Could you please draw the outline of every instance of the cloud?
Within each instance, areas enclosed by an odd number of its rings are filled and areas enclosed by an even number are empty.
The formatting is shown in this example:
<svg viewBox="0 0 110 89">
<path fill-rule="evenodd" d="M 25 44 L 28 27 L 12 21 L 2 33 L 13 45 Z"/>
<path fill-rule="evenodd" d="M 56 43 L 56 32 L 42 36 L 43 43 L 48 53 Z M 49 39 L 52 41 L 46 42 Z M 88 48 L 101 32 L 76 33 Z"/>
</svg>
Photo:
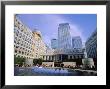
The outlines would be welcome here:
<svg viewBox="0 0 110 89">
<path fill-rule="evenodd" d="M 61 17 L 62 16 L 56 15 L 50 15 L 49 18 L 50 18 L 55 21 L 52 23 L 53 25 L 56 24 L 65 23 L 69 23 L 71 30 L 70 31 L 72 36 L 80 36 L 84 38 L 83 34 L 82 29 L 77 23 L 76 25 L 74 21 L 74 23 L 66 19 Z M 57 26 L 58 28 L 58 25 Z"/>
<path fill-rule="evenodd" d="M 70 21 L 69 20 L 64 18 L 60 15 L 54 14 L 50 15 L 52 14 L 46 14 L 48 15 L 44 15 L 43 17 L 45 20 L 48 27 L 45 29 L 48 29 L 48 32 L 51 32 L 50 35 L 44 35 L 44 37 L 43 38 L 46 43 L 46 44 L 50 46 L 51 44 L 51 39 L 56 38 L 58 38 L 58 25 L 61 23 L 69 23 L 71 30 L 70 28 L 70 32 L 71 36 L 80 36 L 81 37 L 83 42 L 85 42 L 85 38 L 82 31 L 84 30 L 77 24 L 76 25 L 74 21 L 74 23 Z"/>
<path fill-rule="evenodd" d="M 76 36 L 80 36 L 83 42 L 87 41 L 86 40 L 84 36 L 82 31 L 83 31 L 78 25 L 74 24 L 70 24 L 70 29 L 71 27 L 70 32 L 70 33 L 72 37 Z"/>
<path fill-rule="evenodd" d="M 51 40 L 49 36 L 45 35 L 43 37 L 43 41 L 45 42 L 47 46 L 51 47 Z"/>
</svg>

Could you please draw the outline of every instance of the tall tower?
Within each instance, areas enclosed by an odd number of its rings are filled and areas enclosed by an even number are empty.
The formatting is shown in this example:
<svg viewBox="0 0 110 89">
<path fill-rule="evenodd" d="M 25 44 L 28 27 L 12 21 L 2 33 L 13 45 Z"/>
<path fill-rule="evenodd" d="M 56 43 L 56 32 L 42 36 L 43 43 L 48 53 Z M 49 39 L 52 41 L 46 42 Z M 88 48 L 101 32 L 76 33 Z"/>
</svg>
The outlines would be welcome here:
<svg viewBox="0 0 110 89">
<path fill-rule="evenodd" d="M 58 32 L 58 48 L 61 49 L 71 49 L 72 45 L 72 42 L 70 32 L 70 28 L 69 23 L 61 23 L 60 25 L 59 23 Z"/>
<path fill-rule="evenodd" d="M 82 49 L 82 41 L 80 36 L 75 36 L 77 37 L 73 37 L 72 40 L 72 44 L 73 48 L 80 49 Z"/>
<path fill-rule="evenodd" d="M 53 49 L 57 49 L 58 47 L 58 40 L 56 39 L 52 39 L 51 42 L 51 48 Z"/>
</svg>

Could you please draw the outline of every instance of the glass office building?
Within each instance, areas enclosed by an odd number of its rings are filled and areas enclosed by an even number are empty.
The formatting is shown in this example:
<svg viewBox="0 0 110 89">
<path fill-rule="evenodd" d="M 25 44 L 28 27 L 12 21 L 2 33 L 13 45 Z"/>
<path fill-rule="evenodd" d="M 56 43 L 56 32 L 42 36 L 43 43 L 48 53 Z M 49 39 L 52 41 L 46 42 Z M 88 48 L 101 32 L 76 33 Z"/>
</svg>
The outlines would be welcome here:
<svg viewBox="0 0 110 89">
<path fill-rule="evenodd" d="M 97 58 L 97 32 L 96 29 L 88 39 L 85 44 L 87 54 L 88 58 L 98 59 Z"/>
<path fill-rule="evenodd" d="M 73 37 L 72 40 L 72 44 L 73 48 L 78 49 L 82 49 L 82 40 L 80 36 L 75 36 L 77 37 Z"/>
<path fill-rule="evenodd" d="M 51 48 L 53 49 L 57 49 L 58 47 L 58 40 L 56 39 L 52 39 L 51 42 Z"/>
<path fill-rule="evenodd" d="M 58 48 L 61 49 L 71 49 L 72 45 L 72 42 L 70 32 L 70 28 L 69 23 L 61 23 L 60 25 L 59 23 L 58 32 Z"/>
</svg>

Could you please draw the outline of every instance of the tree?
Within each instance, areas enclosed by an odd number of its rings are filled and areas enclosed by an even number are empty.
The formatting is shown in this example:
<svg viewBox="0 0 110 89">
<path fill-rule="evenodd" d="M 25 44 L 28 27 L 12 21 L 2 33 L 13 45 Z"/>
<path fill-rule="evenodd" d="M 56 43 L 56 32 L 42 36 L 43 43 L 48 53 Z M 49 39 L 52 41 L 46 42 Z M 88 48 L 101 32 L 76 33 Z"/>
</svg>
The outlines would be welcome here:
<svg viewBox="0 0 110 89">
<path fill-rule="evenodd" d="M 43 61 L 40 57 L 39 59 L 34 59 L 33 61 L 34 65 L 38 64 L 41 65 Z"/>
<path fill-rule="evenodd" d="M 22 66 L 26 59 L 22 57 L 17 56 L 19 57 L 14 56 L 14 64 L 19 64 L 17 65 Z"/>
<path fill-rule="evenodd" d="M 89 65 L 89 61 L 90 60 L 86 59 L 85 58 L 84 63 L 85 68 L 87 68 L 88 70 Z"/>
<path fill-rule="evenodd" d="M 82 60 L 80 59 L 75 59 L 76 65 L 82 65 Z"/>
</svg>

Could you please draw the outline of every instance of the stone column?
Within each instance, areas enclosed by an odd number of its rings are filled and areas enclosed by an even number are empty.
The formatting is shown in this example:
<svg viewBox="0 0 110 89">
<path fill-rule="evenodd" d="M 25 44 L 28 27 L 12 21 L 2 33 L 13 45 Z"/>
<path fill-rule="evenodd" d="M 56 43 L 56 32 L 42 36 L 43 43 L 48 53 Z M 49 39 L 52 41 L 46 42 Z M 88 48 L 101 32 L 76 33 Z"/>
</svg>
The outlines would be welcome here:
<svg viewBox="0 0 110 89">
<path fill-rule="evenodd" d="M 54 60 L 57 60 L 57 56 L 56 54 L 56 59 Z"/>
<path fill-rule="evenodd" d="M 61 62 L 62 60 L 62 54 L 61 56 Z"/>
<path fill-rule="evenodd" d="M 75 56 L 76 60 L 78 57 L 76 54 Z"/>
<path fill-rule="evenodd" d="M 46 58 L 47 61 L 47 56 L 45 56 Z"/>
<path fill-rule="evenodd" d="M 49 60 L 51 60 L 51 56 L 49 54 Z"/>
<path fill-rule="evenodd" d="M 47 60 L 49 60 L 49 56 L 47 56 Z"/>
<path fill-rule="evenodd" d="M 68 59 L 70 59 L 70 55 L 68 55 Z"/>
<path fill-rule="evenodd" d="M 55 57 L 56 57 L 54 54 L 54 60 L 55 62 Z"/>
<path fill-rule="evenodd" d="M 53 61 L 52 67 L 54 67 L 54 63 Z"/>
<path fill-rule="evenodd" d="M 74 59 L 74 56 L 72 54 L 72 59 Z"/>
<path fill-rule="evenodd" d="M 46 60 L 46 56 L 44 56 L 44 60 Z"/>
<path fill-rule="evenodd" d="M 60 60 L 58 58 L 58 54 L 57 56 L 57 60 Z"/>
<path fill-rule="evenodd" d="M 52 54 L 50 57 L 50 60 L 52 60 Z"/>
</svg>

